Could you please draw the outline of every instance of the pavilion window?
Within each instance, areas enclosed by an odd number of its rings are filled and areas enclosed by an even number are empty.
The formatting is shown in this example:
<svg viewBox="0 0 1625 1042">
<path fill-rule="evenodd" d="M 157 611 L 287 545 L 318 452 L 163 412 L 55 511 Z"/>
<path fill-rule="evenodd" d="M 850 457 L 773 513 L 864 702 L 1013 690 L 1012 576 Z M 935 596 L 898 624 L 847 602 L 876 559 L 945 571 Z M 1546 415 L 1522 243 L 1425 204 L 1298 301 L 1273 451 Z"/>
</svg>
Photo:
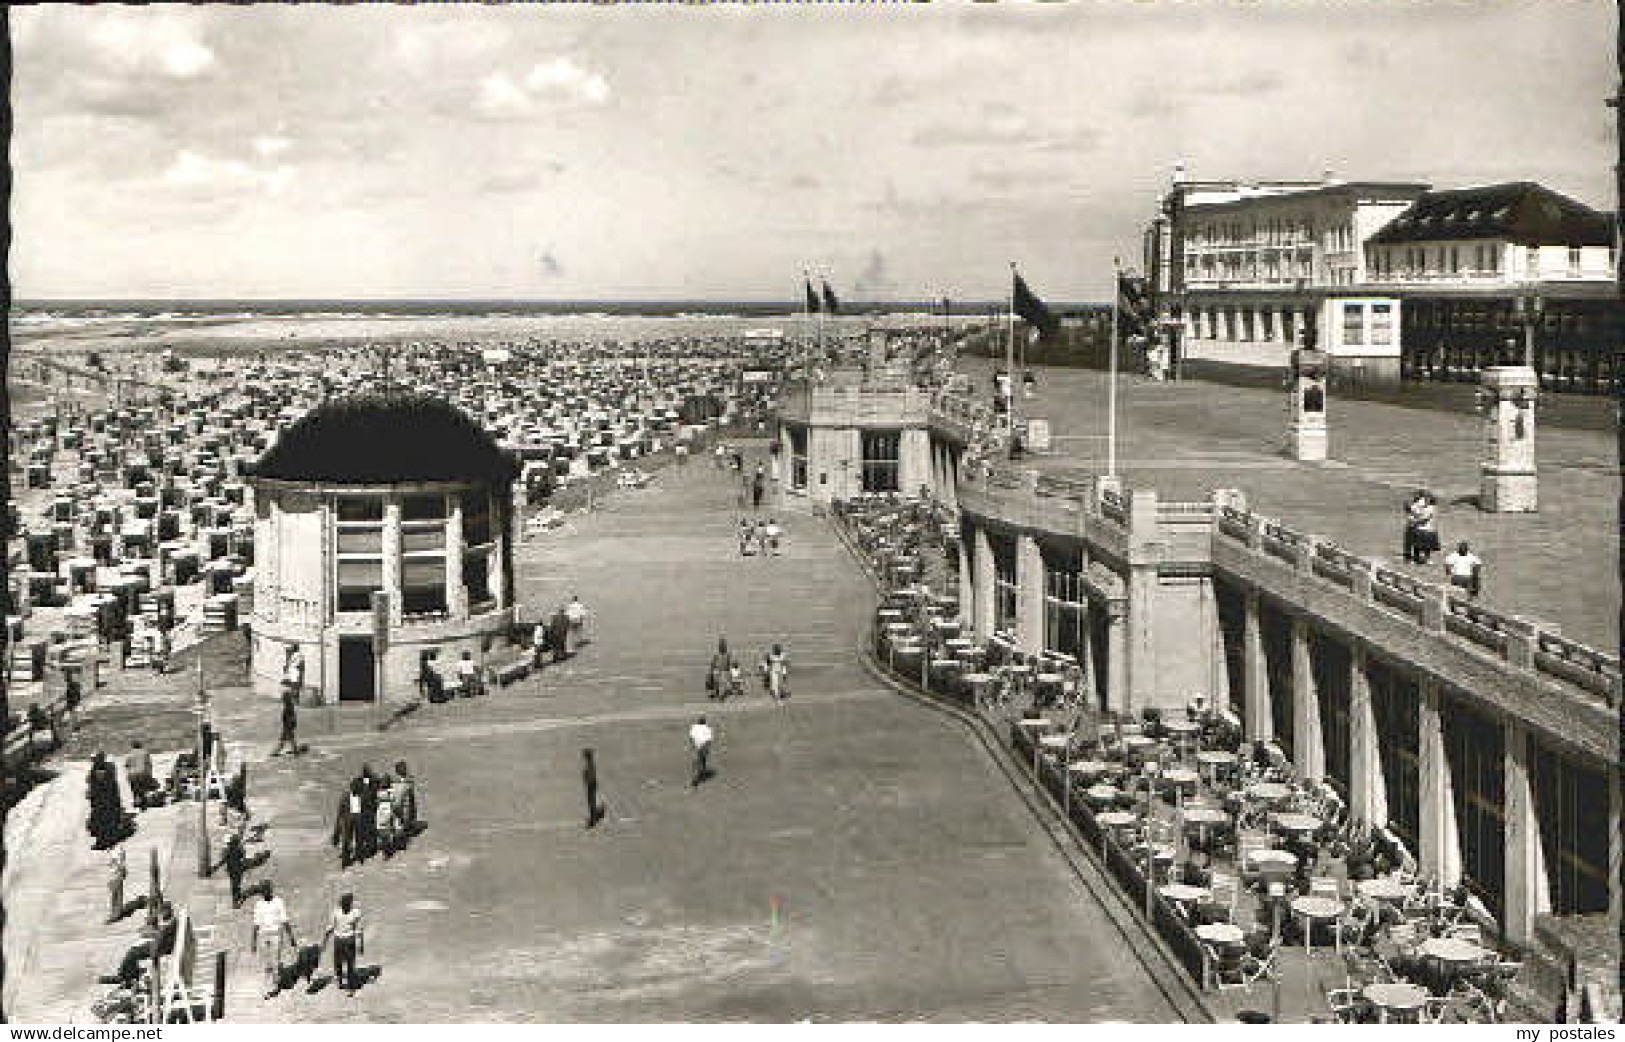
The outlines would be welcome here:
<svg viewBox="0 0 1625 1042">
<path fill-rule="evenodd" d="M 361 523 L 366 522 L 382 524 L 384 513 L 383 498 L 376 496 L 339 496 L 336 501 L 336 520 L 341 523 Z"/>
<path fill-rule="evenodd" d="M 1532 777 L 1553 914 L 1570 915 L 1606 912 L 1609 906 L 1609 816 L 1608 779 L 1604 772 L 1584 767 L 1536 742 L 1531 760 Z"/>
<path fill-rule="evenodd" d="M 488 544 L 493 541 L 493 532 L 489 498 L 484 489 L 462 491 L 459 496 L 462 512 L 463 539 L 466 546 L 476 546 Z"/>
<path fill-rule="evenodd" d="M 341 557 L 337 562 L 336 574 L 338 611 L 370 611 L 372 594 L 383 589 L 382 562 L 379 558 L 345 559 Z"/>
<path fill-rule="evenodd" d="M 442 495 L 413 494 L 404 496 L 401 503 L 402 520 L 406 522 L 429 521 L 444 521 L 448 515 L 446 498 Z"/>
<path fill-rule="evenodd" d="M 1370 342 L 1372 346 L 1387 346 L 1392 343 L 1393 327 L 1393 306 L 1389 304 L 1373 304 L 1370 308 Z"/>
<path fill-rule="evenodd" d="M 446 560 L 443 554 L 405 556 L 402 561 L 402 585 L 401 596 L 403 613 L 411 616 L 447 612 Z"/>
<path fill-rule="evenodd" d="M 1356 303 L 1344 303 L 1342 310 L 1343 321 L 1342 344 L 1349 346 L 1363 346 L 1364 338 L 1365 305 Z"/>
<path fill-rule="evenodd" d="M 487 550 L 466 552 L 463 559 L 463 583 L 470 605 L 478 605 L 494 600 L 490 582 L 490 566 L 491 552 Z"/>
</svg>

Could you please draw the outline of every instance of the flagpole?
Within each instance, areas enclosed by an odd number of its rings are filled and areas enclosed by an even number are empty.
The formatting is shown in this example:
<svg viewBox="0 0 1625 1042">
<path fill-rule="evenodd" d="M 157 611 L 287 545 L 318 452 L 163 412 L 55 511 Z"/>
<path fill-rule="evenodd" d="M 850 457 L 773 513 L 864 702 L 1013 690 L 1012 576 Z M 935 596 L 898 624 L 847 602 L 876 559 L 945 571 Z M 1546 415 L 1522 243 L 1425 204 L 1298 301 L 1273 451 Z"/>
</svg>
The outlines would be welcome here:
<svg viewBox="0 0 1625 1042">
<path fill-rule="evenodd" d="M 1007 310 L 1006 390 L 1005 395 L 1007 419 L 1007 437 L 1009 444 L 1013 444 L 1015 423 L 1014 416 L 1014 298 L 1015 280 L 1017 275 L 1015 262 L 1010 262 L 1011 278 Z"/>
<path fill-rule="evenodd" d="M 1109 357 L 1108 407 L 1108 477 L 1116 478 L 1117 449 L 1116 440 L 1117 416 L 1117 381 L 1120 281 L 1119 258 L 1113 257 L 1113 287 Z"/>
</svg>

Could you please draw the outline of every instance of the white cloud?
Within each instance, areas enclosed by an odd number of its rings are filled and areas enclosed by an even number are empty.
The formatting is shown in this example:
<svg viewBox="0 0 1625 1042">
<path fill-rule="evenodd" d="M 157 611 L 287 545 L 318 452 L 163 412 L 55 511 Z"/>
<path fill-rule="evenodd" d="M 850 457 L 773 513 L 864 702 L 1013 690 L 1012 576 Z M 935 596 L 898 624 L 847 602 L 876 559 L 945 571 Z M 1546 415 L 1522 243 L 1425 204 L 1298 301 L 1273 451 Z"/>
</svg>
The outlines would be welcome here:
<svg viewBox="0 0 1625 1042">
<path fill-rule="evenodd" d="M 263 158 L 272 158 L 286 151 L 293 143 L 291 139 L 276 135 L 262 135 L 255 137 L 251 143 L 255 153 Z"/>
<path fill-rule="evenodd" d="M 115 9 L 102 12 L 86 29 L 85 38 L 97 53 L 104 68 L 133 72 L 153 70 L 173 79 L 188 80 L 196 78 L 216 65 L 216 52 L 199 38 L 198 28 L 189 13 L 179 16 L 170 12 L 135 9 Z"/>
<path fill-rule="evenodd" d="M 483 115 L 495 118 L 508 118 L 525 115 L 531 110 L 532 104 L 529 95 L 504 72 L 498 71 L 488 75 L 481 80 L 475 103 L 476 110 Z"/>
<path fill-rule="evenodd" d="M 164 68 L 171 76 L 180 79 L 192 79 L 216 64 L 215 54 L 210 48 L 195 39 L 183 38 L 174 41 L 165 46 L 162 52 L 161 61 Z"/>
<path fill-rule="evenodd" d="M 238 159 L 210 157 L 190 149 L 183 149 L 161 176 L 160 181 L 165 186 L 190 192 L 209 193 L 252 190 L 279 194 L 291 183 L 293 172 L 287 165 L 263 169 Z"/>
<path fill-rule="evenodd" d="M 590 72 L 569 58 L 557 57 L 549 61 L 535 65 L 526 76 L 525 87 L 537 95 L 553 92 L 594 104 L 600 104 L 608 98 L 609 84 L 602 75 Z"/>
<path fill-rule="evenodd" d="M 570 58 L 560 56 L 534 65 L 519 82 L 502 70 L 489 73 L 480 81 L 474 104 L 477 114 L 494 119 L 520 118 L 534 113 L 543 102 L 548 100 L 597 105 L 607 100 L 610 90 L 608 81 L 600 74 L 592 72 Z"/>
</svg>

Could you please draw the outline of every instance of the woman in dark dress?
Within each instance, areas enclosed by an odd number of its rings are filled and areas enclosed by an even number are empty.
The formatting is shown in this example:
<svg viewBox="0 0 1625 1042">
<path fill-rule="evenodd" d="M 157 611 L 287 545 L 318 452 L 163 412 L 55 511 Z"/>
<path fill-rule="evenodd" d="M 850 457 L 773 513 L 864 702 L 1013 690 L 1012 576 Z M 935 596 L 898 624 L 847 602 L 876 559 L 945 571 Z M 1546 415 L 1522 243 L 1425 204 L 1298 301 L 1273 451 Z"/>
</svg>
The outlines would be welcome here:
<svg viewBox="0 0 1625 1042">
<path fill-rule="evenodd" d="M 87 781 L 87 797 L 90 807 L 87 828 L 93 839 L 95 849 L 106 849 L 121 840 L 127 833 L 127 821 L 118 784 L 115 768 L 103 752 L 98 752 L 92 761 Z"/>
</svg>

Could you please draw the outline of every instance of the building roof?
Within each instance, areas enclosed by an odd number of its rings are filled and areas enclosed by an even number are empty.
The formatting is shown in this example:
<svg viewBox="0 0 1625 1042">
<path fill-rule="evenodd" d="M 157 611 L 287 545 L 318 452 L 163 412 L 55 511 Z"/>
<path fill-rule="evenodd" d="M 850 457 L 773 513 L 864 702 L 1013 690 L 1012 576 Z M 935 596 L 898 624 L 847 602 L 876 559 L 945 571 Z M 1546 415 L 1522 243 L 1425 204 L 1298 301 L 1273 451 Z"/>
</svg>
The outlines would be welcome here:
<svg viewBox="0 0 1625 1042">
<path fill-rule="evenodd" d="M 1207 183 L 1176 184 L 1176 191 L 1185 190 L 1186 197 L 1183 207 L 1186 211 L 1206 212 L 1247 208 L 1259 203 L 1292 203 L 1325 196 L 1347 196 L 1363 202 L 1382 203 L 1402 203 L 1414 200 L 1427 192 L 1429 185 L 1420 182 L 1376 181 L 1332 181 L 1315 182 Z"/>
<path fill-rule="evenodd" d="M 390 393 L 352 396 L 323 403 L 283 431 L 254 467 L 255 478 L 337 484 L 387 484 L 442 481 L 511 481 L 517 473 L 516 461 L 473 418 L 439 398 L 416 393 Z"/>
<path fill-rule="evenodd" d="M 1523 245 L 1611 245 L 1615 239 L 1611 216 L 1533 182 L 1513 182 L 1489 186 L 1428 192 L 1367 240 L 1372 244 L 1493 238 Z"/>
</svg>

